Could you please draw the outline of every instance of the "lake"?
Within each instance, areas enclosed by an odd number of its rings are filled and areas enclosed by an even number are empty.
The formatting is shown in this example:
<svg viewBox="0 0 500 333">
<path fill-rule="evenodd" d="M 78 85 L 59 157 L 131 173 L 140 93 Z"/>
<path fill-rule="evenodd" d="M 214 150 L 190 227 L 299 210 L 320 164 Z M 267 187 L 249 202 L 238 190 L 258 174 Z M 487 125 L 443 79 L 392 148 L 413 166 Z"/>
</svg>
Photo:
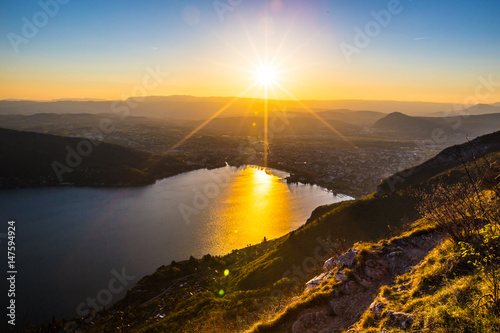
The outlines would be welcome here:
<svg viewBox="0 0 500 333">
<path fill-rule="evenodd" d="M 16 289 L 18 320 L 26 322 L 36 322 L 49 319 L 53 315 L 60 318 L 77 316 L 77 307 L 89 297 L 101 299 L 110 304 L 118 300 L 142 277 L 171 262 L 188 259 L 192 255 L 199 258 L 205 254 L 220 255 L 245 246 L 281 236 L 301 226 L 317 206 L 352 199 L 341 195 L 336 196 L 320 187 L 300 184 L 287 184 L 283 178 L 289 174 L 276 170 L 266 170 L 256 167 L 226 167 L 213 170 L 198 170 L 159 181 L 153 185 L 137 188 L 79 188 L 69 187 L 8 190 L 0 191 L 0 230 L 2 257 L 6 257 L 6 243 L 7 221 L 16 220 L 16 263 L 18 271 Z M 123 271 L 131 277 L 123 291 L 112 293 L 112 299 L 99 291 L 109 289 L 110 280 Z"/>
</svg>

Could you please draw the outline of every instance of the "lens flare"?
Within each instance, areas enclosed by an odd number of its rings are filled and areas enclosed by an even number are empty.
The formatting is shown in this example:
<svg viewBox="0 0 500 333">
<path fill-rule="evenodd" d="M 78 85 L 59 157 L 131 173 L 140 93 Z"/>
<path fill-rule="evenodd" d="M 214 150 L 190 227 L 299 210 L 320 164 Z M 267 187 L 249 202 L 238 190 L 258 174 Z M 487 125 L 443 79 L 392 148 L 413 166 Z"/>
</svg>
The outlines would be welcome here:
<svg viewBox="0 0 500 333">
<path fill-rule="evenodd" d="M 255 59 L 253 59 L 223 38 L 218 37 L 232 50 L 248 63 L 246 67 L 214 62 L 227 67 L 249 73 L 246 80 L 250 81 L 249 86 L 244 91 L 206 119 L 205 121 L 170 148 L 165 154 L 169 154 L 197 133 L 213 120 L 234 104 L 241 98 L 246 97 L 250 91 L 255 91 L 255 95 L 253 101 L 260 99 L 263 103 L 262 109 L 264 122 L 263 127 L 263 166 L 268 167 L 269 143 L 269 115 L 270 99 L 278 100 L 277 92 L 283 94 L 297 103 L 307 112 L 311 114 L 320 122 L 335 134 L 339 136 L 353 147 L 357 148 L 352 142 L 335 128 L 333 124 L 323 119 L 319 114 L 297 98 L 294 94 L 287 90 L 284 86 L 284 81 L 291 81 L 282 75 L 295 69 L 291 67 L 284 68 L 284 65 L 293 55 L 307 46 L 308 40 L 291 52 L 284 54 L 283 49 L 292 26 L 290 26 L 281 42 L 272 56 L 267 37 L 269 36 L 265 35 L 265 45 L 262 50 L 258 48 L 251 37 L 247 28 L 242 21 L 242 26 L 255 57 Z M 257 110 L 253 114 L 258 115 Z M 256 126 L 256 122 L 251 125 Z"/>
</svg>

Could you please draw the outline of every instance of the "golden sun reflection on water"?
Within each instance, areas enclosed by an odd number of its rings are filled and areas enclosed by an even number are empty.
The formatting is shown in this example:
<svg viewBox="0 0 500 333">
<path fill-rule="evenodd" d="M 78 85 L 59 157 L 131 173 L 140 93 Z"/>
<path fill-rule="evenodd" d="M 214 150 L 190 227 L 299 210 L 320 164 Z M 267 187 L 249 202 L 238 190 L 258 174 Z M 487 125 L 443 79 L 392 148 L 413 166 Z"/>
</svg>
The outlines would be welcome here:
<svg viewBox="0 0 500 333">
<path fill-rule="evenodd" d="M 223 195 L 224 199 L 214 212 L 212 224 L 218 230 L 210 234 L 218 236 L 212 241 L 213 252 L 218 253 L 244 247 L 249 244 L 258 244 L 265 238 L 270 239 L 285 235 L 293 225 L 293 208 L 291 204 L 291 198 L 290 191 L 287 185 L 281 178 L 256 167 L 248 167 L 239 171 Z"/>
</svg>

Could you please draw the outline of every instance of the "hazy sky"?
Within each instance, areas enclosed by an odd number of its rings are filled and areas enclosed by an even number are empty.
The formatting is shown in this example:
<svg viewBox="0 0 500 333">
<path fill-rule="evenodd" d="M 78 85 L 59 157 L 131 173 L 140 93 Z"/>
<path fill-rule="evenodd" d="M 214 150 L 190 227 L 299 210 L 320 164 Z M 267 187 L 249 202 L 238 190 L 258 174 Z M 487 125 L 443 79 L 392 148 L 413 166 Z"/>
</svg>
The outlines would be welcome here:
<svg viewBox="0 0 500 333">
<path fill-rule="evenodd" d="M 481 103 L 500 102 L 500 1 L 464 0 L 393 0 L 389 1 L 365 0 L 296 1 L 292 0 L 199 0 L 156 1 L 94 0 L 23 0 L 3 1 L 0 7 L 0 98 L 41 99 L 66 98 L 96 98 L 111 99 L 124 98 L 146 91 L 148 95 L 187 94 L 201 96 L 237 96 L 244 92 L 246 96 L 262 95 L 263 89 L 258 92 L 258 85 L 248 90 L 255 82 L 253 70 L 263 64 L 281 72 L 276 80 L 286 91 L 273 84 L 269 96 L 274 97 L 273 88 L 279 98 L 322 99 L 360 99 L 436 101 L 462 103 L 466 99 L 476 98 Z M 148 73 L 156 69 L 168 73 L 157 86 Z M 141 89 L 145 80 L 147 89 Z"/>
</svg>

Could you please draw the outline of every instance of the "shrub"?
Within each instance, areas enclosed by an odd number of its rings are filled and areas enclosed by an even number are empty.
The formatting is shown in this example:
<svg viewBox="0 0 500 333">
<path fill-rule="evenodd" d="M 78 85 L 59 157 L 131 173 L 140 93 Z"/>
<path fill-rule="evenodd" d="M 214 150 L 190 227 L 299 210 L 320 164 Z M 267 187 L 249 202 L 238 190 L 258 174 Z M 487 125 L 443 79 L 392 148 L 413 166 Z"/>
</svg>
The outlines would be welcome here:
<svg viewBox="0 0 500 333">
<path fill-rule="evenodd" d="M 420 210 L 424 216 L 442 230 L 449 234 L 452 240 L 460 246 L 462 257 L 467 258 L 481 273 L 488 287 L 488 292 L 479 299 L 477 303 L 489 306 L 497 312 L 500 308 L 500 213 L 499 205 L 500 179 L 497 168 L 486 160 L 480 165 L 474 160 L 474 166 L 463 164 L 467 180 L 452 187 L 448 187 L 442 184 L 435 187 L 432 193 L 420 193 L 421 205 Z"/>
</svg>

